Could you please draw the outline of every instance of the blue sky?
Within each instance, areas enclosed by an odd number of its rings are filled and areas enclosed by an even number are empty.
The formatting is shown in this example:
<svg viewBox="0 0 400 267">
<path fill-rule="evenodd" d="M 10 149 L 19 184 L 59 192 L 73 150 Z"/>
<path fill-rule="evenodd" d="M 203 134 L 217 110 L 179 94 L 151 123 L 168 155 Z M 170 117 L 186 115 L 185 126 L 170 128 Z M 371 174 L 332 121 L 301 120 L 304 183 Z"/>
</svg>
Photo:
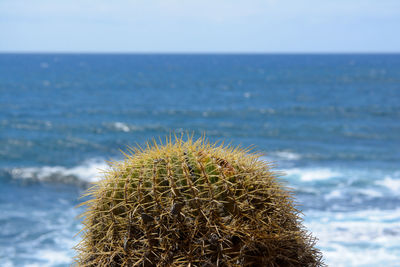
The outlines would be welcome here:
<svg viewBox="0 0 400 267">
<path fill-rule="evenodd" d="M 0 52 L 138 52 L 203 53 L 222 52 L 229 53 L 242 52 L 249 53 L 344 52 L 400 52 L 400 0 L 249 0 L 245 1 L 233 0 L 204 0 L 200 1 L 176 0 L 35 0 L 26 1 L 18 0 L 0 0 Z"/>
</svg>

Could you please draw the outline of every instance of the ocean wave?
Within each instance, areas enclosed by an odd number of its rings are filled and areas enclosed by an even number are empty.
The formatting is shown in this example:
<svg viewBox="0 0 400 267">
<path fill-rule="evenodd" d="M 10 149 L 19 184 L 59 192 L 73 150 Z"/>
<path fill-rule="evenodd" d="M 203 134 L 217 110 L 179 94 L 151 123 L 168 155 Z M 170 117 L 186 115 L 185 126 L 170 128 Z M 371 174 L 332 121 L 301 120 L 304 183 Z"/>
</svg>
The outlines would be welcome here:
<svg viewBox="0 0 400 267">
<path fill-rule="evenodd" d="M 24 266 L 31 267 L 43 267 L 59 265 L 69 265 L 71 262 L 71 256 L 68 250 L 54 250 L 46 249 L 44 250 L 40 250 L 36 252 L 33 256 L 36 260 L 41 262 L 40 264 L 38 263 L 34 263 L 26 265 Z M 43 262 L 47 262 L 44 265 Z"/>
<path fill-rule="evenodd" d="M 323 201 L 341 200 L 354 201 L 358 200 L 362 201 L 387 198 L 398 199 L 398 195 L 400 191 L 400 173 L 391 171 L 354 169 L 327 167 L 289 167 L 280 169 L 276 167 L 272 168 L 286 183 L 290 187 L 301 197 L 308 195 L 317 195 L 321 197 Z M 109 169 L 107 162 L 103 159 L 96 158 L 88 160 L 79 165 L 71 167 L 59 166 L 19 167 L 0 170 L 0 175 L 21 181 L 46 182 L 52 182 L 85 186 L 90 183 L 100 180 L 103 176 L 103 172 Z M 271 163 L 271 158 L 267 157 L 260 158 Z"/>
<path fill-rule="evenodd" d="M 342 176 L 342 174 L 329 168 L 292 168 L 290 169 L 283 169 L 282 171 L 289 177 L 296 177 L 301 180 L 301 181 L 306 182 L 331 179 L 337 177 Z"/>
<path fill-rule="evenodd" d="M 279 166 L 283 166 L 288 165 L 290 166 L 297 161 L 301 160 L 302 159 L 302 155 L 291 151 L 283 150 L 281 151 L 273 151 L 266 154 L 260 157 L 260 160 L 265 162 L 274 163 L 279 162 Z"/>
<path fill-rule="evenodd" d="M 76 234 L 83 228 L 77 217 L 83 210 L 74 206 L 78 203 L 75 199 L 80 195 L 75 194 L 81 190 L 41 190 L 36 188 L 28 193 L 26 192 L 19 192 L 19 190 L 7 192 L 8 196 L 17 205 L 9 205 L 3 201 L 0 204 L 1 211 L 0 218 L 1 225 L 0 230 L 0 257 L 1 261 L 0 266 L 69 266 L 72 262 L 75 252 L 71 248 L 79 242 L 80 236 Z"/>
<path fill-rule="evenodd" d="M 386 187 L 387 189 L 396 193 L 400 193 L 400 177 L 396 179 L 390 176 L 384 176 L 386 177 L 382 180 L 376 182 L 377 185 L 380 185 Z M 398 173 L 395 173 L 396 176 L 398 176 Z"/>
<path fill-rule="evenodd" d="M 320 208 L 326 208 L 332 210 L 340 210 L 359 209 L 366 205 L 370 207 L 393 208 L 399 200 L 400 186 L 400 181 L 399 172 L 391 170 L 350 168 L 338 167 L 324 167 L 298 167 L 282 169 L 277 169 L 277 174 L 282 174 L 281 179 L 283 179 L 288 187 L 292 188 L 302 205 L 308 209 L 316 205 L 308 203 L 311 196 L 318 199 Z"/>
<path fill-rule="evenodd" d="M 392 266 L 393 262 L 398 262 L 400 259 L 400 249 L 398 245 L 398 241 L 400 237 L 400 227 L 398 223 L 400 219 L 400 209 L 388 210 L 370 210 L 367 209 L 354 212 L 336 212 L 336 213 L 316 211 L 306 211 L 305 222 L 306 227 L 319 239 L 318 245 L 322 250 L 326 263 L 330 266 Z"/>
<path fill-rule="evenodd" d="M 105 127 L 114 131 L 121 132 L 141 132 L 149 130 L 166 131 L 167 131 L 167 128 L 159 124 L 154 124 L 136 125 L 118 121 L 117 122 L 109 123 L 105 123 L 104 125 Z"/>
<path fill-rule="evenodd" d="M 341 186 L 342 187 L 336 187 L 332 190 L 331 191 L 324 194 L 324 199 L 327 201 L 342 199 L 349 199 L 354 202 L 361 201 L 360 198 L 365 199 L 370 199 L 381 198 L 385 197 L 385 195 L 383 191 L 376 188 L 349 188 Z"/>
<path fill-rule="evenodd" d="M 98 159 L 93 159 L 86 161 L 81 165 L 69 168 L 62 166 L 53 166 L 31 167 L 24 167 L 9 169 L 5 171 L 11 178 L 16 179 L 21 179 L 37 181 L 48 182 L 58 182 L 70 184 L 78 184 L 95 182 L 101 179 L 103 171 L 109 168 L 108 164 L 104 160 Z"/>
<path fill-rule="evenodd" d="M 277 158 L 285 160 L 289 160 L 292 161 L 301 159 L 301 155 L 300 154 L 288 151 L 279 151 L 271 153 L 271 156 L 277 157 Z"/>
<path fill-rule="evenodd" d="M 125 132 L 129 132 L 130 131 L 130 127 L 126 124 L 121 122 L 115 122 L 113 125 L 117 131 L 118 130 Z"/>
</svg>

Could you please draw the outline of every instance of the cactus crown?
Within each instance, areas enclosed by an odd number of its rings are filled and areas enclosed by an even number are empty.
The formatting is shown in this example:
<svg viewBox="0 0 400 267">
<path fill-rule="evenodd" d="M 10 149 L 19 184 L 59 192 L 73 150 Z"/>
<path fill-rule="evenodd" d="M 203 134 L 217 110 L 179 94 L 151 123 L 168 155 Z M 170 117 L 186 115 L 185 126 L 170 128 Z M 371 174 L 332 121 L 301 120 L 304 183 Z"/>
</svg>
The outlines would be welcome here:
<svg viewBox="0 0 400 267">
<path fill-rule="evenodd" d="M 163 146 L 155 142 L 148 144 L 146 149 L 138 148 L 132 149 L 123 162 L 113 162 L 110 169 L 105 174 L 105 178 L 93 186 L 87 194 L 91 199 L 83 204 L 88 208 L 83 215 L 84 219 L 83 239 L 76 248 L 78 252 L 76 263 L 80 266 L 318 266 L 322 265 L 321 254 L 314 246 L 314 239 L 302 227 L 299 212 L 294 206 L 291 194 L 276 178 L 268 163 L 259 159 L 259 154 L 251 153 L 247 150 L 228 146 L 211 144 L 203 138 L 196 140 L 170 137 Z"/>
</svg>

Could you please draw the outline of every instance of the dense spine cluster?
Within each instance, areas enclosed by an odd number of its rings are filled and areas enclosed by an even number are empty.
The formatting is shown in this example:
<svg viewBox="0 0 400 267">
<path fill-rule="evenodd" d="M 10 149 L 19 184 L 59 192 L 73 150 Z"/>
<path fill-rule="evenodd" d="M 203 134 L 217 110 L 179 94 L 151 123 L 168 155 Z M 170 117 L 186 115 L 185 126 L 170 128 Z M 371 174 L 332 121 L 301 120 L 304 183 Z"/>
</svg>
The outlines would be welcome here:
<svg viewBox="0 0 400 267">
<path fill-rule="evenodd" d="M 105 178 L 90 189 L 88 195 L 91 199 L 85 203 L 83 239 L 76 248 L 78 252 L 76 263 L 80 266 L 322 266 L 321 253 L 314 247 L 314 239 L 302 227 L 299 212 L 294 206 L 290 191 L 278 182 L 268 163 L 259 159 L 259 154 L 252 154 L 245 150 L 228 146 L 210 144 L 202 138 L 198 140 L 175 138 L 174 140 L 168 139 L 164 145 L 159 145 L 155 142 L 148 145 L 146 149 L 134 148 L 124 161 L 113 163 L 109 171 L 105 173 Z"/>
</svg>

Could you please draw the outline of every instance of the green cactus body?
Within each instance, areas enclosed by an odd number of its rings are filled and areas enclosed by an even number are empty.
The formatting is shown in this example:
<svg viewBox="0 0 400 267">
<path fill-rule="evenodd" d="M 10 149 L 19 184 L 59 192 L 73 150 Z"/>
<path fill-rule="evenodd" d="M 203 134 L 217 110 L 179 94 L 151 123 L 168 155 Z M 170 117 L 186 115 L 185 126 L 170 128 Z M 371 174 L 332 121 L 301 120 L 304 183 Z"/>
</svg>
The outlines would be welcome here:
<svg viewBox="0 0 400 267">
<path fill-rule="evenodd" d="M 299 212 L 294 206 L 291 192 L 278 181 L 269 164 L 259 159 L 260 155 L 251 153 L 243 149 L 213 145 L 206 142 L 204 138 L 198 140 L 175 138 L 174 142 L 168 139 L 165 145 L 149 144 L 146 149 L 139 148 L 131 151 L 124 161 L 112 163 L 111 169 L 105 174 L 105 178 L 92 187 L 87 194 L 92 198 L 83 204 L 88 208 L 83 215 L 84 221 L 83 239 L 76 248 L 78 252 L 76 263 L 80 266 L 319 266 L 323 265 L 320 252 L 314 247 L 314 239 L 302 227 Z"/>
</svg>

